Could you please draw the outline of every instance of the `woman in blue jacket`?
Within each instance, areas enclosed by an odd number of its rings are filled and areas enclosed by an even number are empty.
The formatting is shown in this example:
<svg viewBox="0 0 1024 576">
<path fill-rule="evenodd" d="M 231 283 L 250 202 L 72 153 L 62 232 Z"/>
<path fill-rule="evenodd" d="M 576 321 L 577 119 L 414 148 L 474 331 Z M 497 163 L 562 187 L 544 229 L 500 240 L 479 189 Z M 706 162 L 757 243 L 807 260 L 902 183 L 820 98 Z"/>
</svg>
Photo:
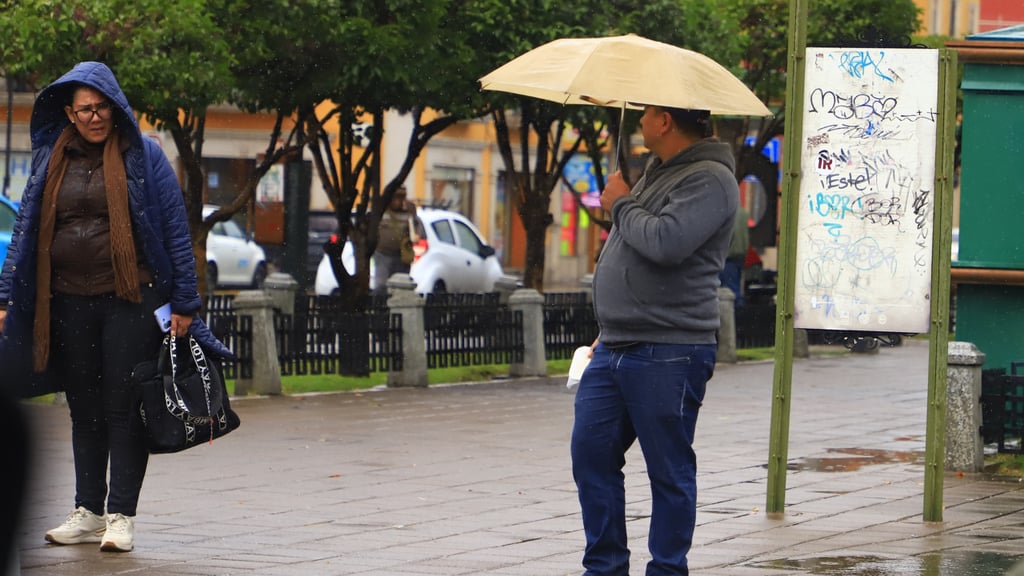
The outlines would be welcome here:
<svg viewBox="0 0 1024 576">
<path fill-rule="evenodd" d="M 168 302 L 172 309 L 171 333 L 181 337 L 190 331 L 213 355 L 231 355 L 195 314 L 201 305 L 185 208 L 177 177 L 159 146 L 141 133 L 133 113 L 112 71 L 100 62 L 82 62 L 39 93 L 31 117 L 32 171 L 21 205 L 0 279 L 0 320 L 4 386 L 20 386 L 23 397 L 63 389 L 70 409 L 76 480 L 75 509 L 60 526 L 46 533 L 46 540 L 55 544 L 99 542 L 101 550 L 126 552 L 133 549 L 134 515 L 149 458 L 144 435 L 130 429 L 132 367 L 157 356 L 163 335 L 154 318 L 154 310 Z"/>
</svg>

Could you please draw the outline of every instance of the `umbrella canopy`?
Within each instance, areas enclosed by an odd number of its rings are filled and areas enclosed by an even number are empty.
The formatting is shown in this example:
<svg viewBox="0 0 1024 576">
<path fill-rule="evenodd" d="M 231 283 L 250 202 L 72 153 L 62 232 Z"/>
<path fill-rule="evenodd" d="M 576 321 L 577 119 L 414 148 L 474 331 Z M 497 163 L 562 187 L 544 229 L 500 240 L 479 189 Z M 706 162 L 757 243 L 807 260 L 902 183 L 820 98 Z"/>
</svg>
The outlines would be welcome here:
<svg viewBox="0 0 1024 576">
<path fill-rule="evenodd" d="M 747 86 L 720 64 L 700 53 L 630 34 L 612 37 L 559 39 L 540 46 L 508 62 L 480 79 L 481 89 L 507 92 L 567 104 L 585 104 L 635 108 L 651 105 L 690 109 L 708 110 L 717 115 L 767 116 L 772 114 Z"/>
</svg>

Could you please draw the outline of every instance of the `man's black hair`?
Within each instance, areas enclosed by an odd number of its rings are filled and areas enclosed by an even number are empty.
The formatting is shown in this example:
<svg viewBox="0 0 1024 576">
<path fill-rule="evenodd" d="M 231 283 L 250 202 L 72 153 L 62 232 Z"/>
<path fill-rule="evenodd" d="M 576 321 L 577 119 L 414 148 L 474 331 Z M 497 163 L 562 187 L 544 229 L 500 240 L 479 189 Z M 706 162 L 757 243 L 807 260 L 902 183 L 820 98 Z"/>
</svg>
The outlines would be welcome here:
<svg viewBox="0 0 1024 576">
<path fill-rule="evenodd" d="M 659 106 L 660 109 L 668 113 L 672 118 L 677 127 L 683 132 L 693 134 L 703 138 L 709 137 L 713 135 L 713 129 L 710 119 L 710 111 L 667 107 Z"/>
</svg>

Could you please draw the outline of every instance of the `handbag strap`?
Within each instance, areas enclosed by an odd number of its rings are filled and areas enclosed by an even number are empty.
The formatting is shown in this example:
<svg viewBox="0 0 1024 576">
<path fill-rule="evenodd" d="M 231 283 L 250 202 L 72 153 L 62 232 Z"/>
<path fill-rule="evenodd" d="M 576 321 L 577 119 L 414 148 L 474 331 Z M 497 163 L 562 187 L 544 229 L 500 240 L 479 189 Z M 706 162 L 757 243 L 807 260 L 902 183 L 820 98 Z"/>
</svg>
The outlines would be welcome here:
<svg viewBox="0 0 1024 576">
<path fill-rule="evenodd" d="M 165 398 L 170 406 L 171 401 L 179 409 L 181 416 L 174 415 L 184 420 L 188 419 L 195 423 L 211 423 L 211 443 L 212 441 L 212 424 L 214 419 L 211 406 L 212 382 L 208 363 L 200 345 L 190 333 L 189 335 L 189 350 L 194 364 L 202 382 L 207 416 L 203 417 L 197 417 L 189 413 L 188 408 L 177 385 L 177 370 L 178 362 L 176 338 L 169 335 L 167 336 L 171 369 L 171 376 L 169 385 L 170 391 L 165 386 Z"/>
</svg>

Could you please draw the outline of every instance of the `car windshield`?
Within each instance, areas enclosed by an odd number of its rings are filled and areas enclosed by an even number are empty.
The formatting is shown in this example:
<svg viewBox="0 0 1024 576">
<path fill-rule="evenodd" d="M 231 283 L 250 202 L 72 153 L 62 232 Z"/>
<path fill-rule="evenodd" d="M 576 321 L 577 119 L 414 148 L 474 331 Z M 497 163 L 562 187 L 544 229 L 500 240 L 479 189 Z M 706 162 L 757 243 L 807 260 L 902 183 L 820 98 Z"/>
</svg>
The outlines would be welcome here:
<svg viewBox="0 0 1024 576">
<path fill-rule="evenodd" d="M 241 239 L 245 239 L 246 235 L 238 224 L 231 220 L 228 220 L 223 222 L 219 222 L 214 225 L 211 231 L 214 234 Z"/>
</svg>

